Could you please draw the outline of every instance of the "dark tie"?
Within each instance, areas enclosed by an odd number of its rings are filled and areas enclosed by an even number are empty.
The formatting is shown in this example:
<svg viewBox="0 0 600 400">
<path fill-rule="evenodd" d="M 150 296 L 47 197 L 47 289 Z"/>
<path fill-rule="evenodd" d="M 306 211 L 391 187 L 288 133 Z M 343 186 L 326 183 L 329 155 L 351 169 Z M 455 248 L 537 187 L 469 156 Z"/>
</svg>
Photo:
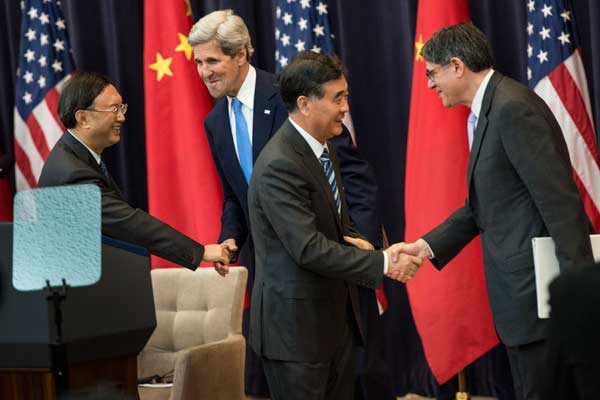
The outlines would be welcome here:
<svg viewBox="0 0 600 400">
<path fill-rule="evenodd" d="M 324 148 L 323 152 L 319 159 L 320 162 L 323 167 L 326 176 L 330 187 L 332 191 L 336 205 L 338 213 L 339 215 L 341 212 L 341 203 L 339 193 L 335 179 L 335 175 L 332 162 L 329 156 L 327 148 Z"/>
<path fill-rule="evenodd" d="M 241 108 L 242 104 L 237 98 L 232 98 L 232 104 L 236 125 L 236 141 L 240 165 L 246 179 L 247 183 L 249 183 L 253 168 L 252 157 L 252 147 L 249 136 L 248 127 Z"/>
<path fill-rule="evenodd" d="M 109 173 L 107 168 L 106 165 L 102 159 L 99 164 L 103 174 L 106 178 L 107 180 L 111 180 L 109 178 Z"/>
</svg>

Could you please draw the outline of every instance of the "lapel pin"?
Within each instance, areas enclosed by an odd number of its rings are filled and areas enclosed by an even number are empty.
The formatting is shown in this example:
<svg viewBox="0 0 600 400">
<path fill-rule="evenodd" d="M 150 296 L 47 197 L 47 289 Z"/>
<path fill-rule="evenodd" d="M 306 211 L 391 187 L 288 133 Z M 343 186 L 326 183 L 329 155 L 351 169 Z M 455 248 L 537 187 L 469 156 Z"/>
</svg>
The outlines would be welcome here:
<svg viewBox="0 0 600 400">
<path fill-rule="evenodd" d="M 265 109 L 264 112 L 265 113 L 263 114 L 270 115 L 271 111 L 269 109 Z"/>
</svg>

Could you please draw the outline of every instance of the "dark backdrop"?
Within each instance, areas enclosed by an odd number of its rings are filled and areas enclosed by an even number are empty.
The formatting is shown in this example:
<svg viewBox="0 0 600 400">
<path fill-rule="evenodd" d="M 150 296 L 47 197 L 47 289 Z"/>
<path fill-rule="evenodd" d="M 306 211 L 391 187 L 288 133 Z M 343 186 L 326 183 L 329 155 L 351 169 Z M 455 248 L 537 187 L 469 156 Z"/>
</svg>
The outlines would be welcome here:
<svg viewBox="0 0 600 400">
<path fill-rule="evenodd" d="M 391 242 L 402 241 L 404 229 L 404 165 L 412 73 L 414 32 L 418 0 L 328 0 L 338 50 L 347 68 L 351 92 L 351 106 L 359 149 L 375 169 L 381 190 L 381 208 L 388 237 Z M 143 75 L 142 54 L 143 43 L 143 0 L 62 0 L 77 69 L 98 71 L 111 77 L 130 106 L 121 143 L 106 152 L 107 162 L 129 201 L 136 206 L 147 209 Z M 385 316 L 387 356 L 398 395 L 411 391 L 450 399 L 456 386 L 455 380 L 441 387 L 436 384 L 425 362 L 420 342 L 413 323 L 404 285 L 386 282 L 390 307 Z M 525 0 L 472 0 L 470 4 L 472 19 L 489 37 L 496 55 L 496 69 L 524 82 L 526 66 Z M 20 24 L 19 0 L 4 0 L 0 6 L 0 147 L 5 152 L 12 152 L 12 122 L 14 99 L 14 87 Z M 248 24 L 256 50 L 253 61 L 256 66 L 273 72 L 274 42 L 271 0 L 192 0 L 192 9 L 196 17 L 219 8 L 233 8 Z M 596 98 L 600 90 L 600 27 L 592 21 L 600 21 L 600 2 L 593 0 L 577 0 L 574 9 L 592 99 L 595 127 L 599 123 L 600 107 Z M 468 369 L 472 393 L 494 395 L 504 399 L 512 398 L 504 348 L 498 347 Z"/>
</svg>

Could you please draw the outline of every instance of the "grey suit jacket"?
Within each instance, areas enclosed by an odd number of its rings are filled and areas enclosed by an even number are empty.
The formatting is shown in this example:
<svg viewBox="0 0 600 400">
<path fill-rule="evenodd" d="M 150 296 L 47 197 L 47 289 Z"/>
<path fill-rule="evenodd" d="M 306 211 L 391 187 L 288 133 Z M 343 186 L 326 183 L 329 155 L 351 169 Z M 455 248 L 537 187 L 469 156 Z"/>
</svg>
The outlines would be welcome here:
<svg viewBox="0 0 600 400">
<path fill-rule="evenodd" d="M 109 236 L 144 247 L 154 254 L 191 269 L 195 269 L 202 259 L 204 252 L 204 247 L 178 231 L 142 210 L 130 206 L 123 198 L 114 180 L 104 176 L 98 164 L 89 151 L 69 133 L 64 133 L 52 150 L 42 169 L 38 185 L 42 187 L 77 184 L 95 184 L 101 189 L 102 203 L 102 233 Z"/>
<path fill-rule="evenodd" d="M 320 163 L 300 133 L 287 120 L 264 148 L 255 164 L 248 195 L 251 226 L 256 256 L 256 274 L 252 298 L 250 336 L 250 344 L 259 355 L 276 360 L 307 362 L 317 362 L 330 359 L 348 320 L 348 309 L 350 300 L 355 322 L 358 314 L 358 303 L 352 300 L 356 284 L 372 288 L 378 287 L 383 282 L 383 252 L 366 251 L 343 245 L 343 235 L 352 233 L 343 194 L 341 218 L 338 214 L 332 193 Z M 330 152 L 339 186 L 341 187 L 339 166 L 331 145 Z"/>
<path fill-rule="evenodd" d="M 559 125 L 545 102 L 525 86 L 495 71 L 485 92 L 468 165 L 468 197 L 465 205 L 457 210 L 443 223 L 424 236 L 435 254 L 434 265 L 440 269 L 477 235 L 481 235 L 485 271 L 488 293 L 496 328 L 503 343 L 510 346 L 526 344 L 546 337 L 546 321 L 538 320 L 536 309 L 535 282 L 531 238 L 538 236 L 552 236 L 556 244 L 556 254 L 562 269 L 591 264 L 593 259 L 588 234 L 589 223 L 573 178 L 567 147 Z"/>
</svg>

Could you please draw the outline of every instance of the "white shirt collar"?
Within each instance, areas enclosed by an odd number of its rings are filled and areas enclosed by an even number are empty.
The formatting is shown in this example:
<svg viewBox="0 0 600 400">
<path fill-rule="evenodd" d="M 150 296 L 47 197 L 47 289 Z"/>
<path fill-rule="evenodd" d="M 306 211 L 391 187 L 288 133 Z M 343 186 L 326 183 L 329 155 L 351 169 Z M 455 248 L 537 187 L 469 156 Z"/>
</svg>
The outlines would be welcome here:
<svg viewBox="0 0 600 400">
<path fill-rule="evenodd" d="M 82 141 L 78 136 L 74 134 L 69 130 L 66 131 L 70 134 L 86 148 L 87 148 L 94 158 L 99 165 L 101 161 L 101 155 L 100 155 L 95 152 Z"/>
<path fill-rule="evenodd" d="M 305 130 L 296 123 L 290 118 L 288 118 L 290 122 L 296 129 L 301 135 L 307 143 L 315 155 L 318 160 L 322 156 L 323 150 L 327 147 L 326 143 L 322 144 Z"/>
<path fill-rule="evenodd" d="M 240 102 L 250 110 L 253 111 L 254 103 L 254 95 L 256 84 L 256 72 L 255 68 L 251 65 L 249 65 L 249 69 L 245 79 L 240 88 L 236 96 Z M 231 108 L 232 97 L 227 96 L 229 107 Z"/>
<path fill-rule="evenodd" d="M 486 75 L 483 80 L 476 92 L 471 105 L 471 111 L 478 119 L 481 110 L 483 99 L 484 94 L 490 79 L 495 70 L 491 69 Z"/>
</svg>

